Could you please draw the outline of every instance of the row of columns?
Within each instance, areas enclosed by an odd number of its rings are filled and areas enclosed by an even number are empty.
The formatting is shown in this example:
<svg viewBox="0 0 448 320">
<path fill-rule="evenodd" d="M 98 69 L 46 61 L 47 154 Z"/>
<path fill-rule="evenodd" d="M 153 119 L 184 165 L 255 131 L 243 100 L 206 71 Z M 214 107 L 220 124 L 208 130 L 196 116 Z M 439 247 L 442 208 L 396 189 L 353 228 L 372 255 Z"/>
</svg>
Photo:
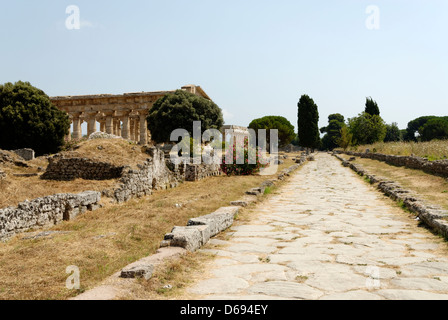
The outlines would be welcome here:
<svg viewBox="0 0 448 320">
<path fill-rule="evenodd" d="M 73 138 L 76 140 L 82 138 L 82 131 L 81 126 L 84 121 L 87 122 L 87 135 L 89 136 L 97 131 L 97 122 L 100 122 L 100 131 L 122 137 L 124 139 L 135 141 L 143 145 L 148 144 L 147 116 L 147 112 L 143 111 L 139 111 L 137 115 L 131 116 L 131 112 L 121 112 L 120 116 L 118 116 L 116 111 L 106 111 L 102 113 L 97 112 L 73 113 L 70 114 L 73 125 Z"/>
</svg>

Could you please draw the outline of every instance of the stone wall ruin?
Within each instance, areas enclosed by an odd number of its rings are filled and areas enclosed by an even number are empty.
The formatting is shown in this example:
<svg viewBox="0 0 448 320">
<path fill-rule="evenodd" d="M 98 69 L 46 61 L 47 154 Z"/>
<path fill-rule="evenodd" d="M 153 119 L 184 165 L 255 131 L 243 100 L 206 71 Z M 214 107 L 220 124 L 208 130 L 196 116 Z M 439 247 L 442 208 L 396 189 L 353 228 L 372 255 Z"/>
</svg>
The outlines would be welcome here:
<svg viewBox="0 0 448 320">
<path fill-rule="evenodd" d="M 24 232 L 30 229 L 48 227 L 55 225 L 63 221 L 68 221 L 73 219 L 77 216 L 86 212 L 95 210 L 99 207 L 99 203 L 102 195 L 98 192 L 88 191 L 78 194 L 58 194 L 35 199 L 31 201 L 26 201 L 19 203 L 17 207 L 11 207 L 0 209 L 0 240 L 3 241 L 18 233 Z"/>
</svg>

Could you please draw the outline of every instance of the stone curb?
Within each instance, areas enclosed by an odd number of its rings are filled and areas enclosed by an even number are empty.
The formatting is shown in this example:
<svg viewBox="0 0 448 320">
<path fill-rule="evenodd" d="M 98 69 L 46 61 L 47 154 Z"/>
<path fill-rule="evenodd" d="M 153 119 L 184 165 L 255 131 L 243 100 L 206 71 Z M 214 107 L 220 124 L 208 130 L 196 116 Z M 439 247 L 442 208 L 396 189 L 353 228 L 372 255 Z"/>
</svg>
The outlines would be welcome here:
<svg viewBox="0 0 448 320">
<path fill-rule="evenodd" d="M 160 247 L 165 247 L 169 246 L 174 247 L 181 247 L 191 252 L 193 252 L 197 250 L 207 243 L 210 238 L 215 236 L 230 227 L 234 221 L 234 217 L 238 214 L 240 207 L 233 206 L 231 207 L 223 207 L 210 214 L 196 218 L 190 219 L 186 227 L 174 227 L 171 233 L 166 234 Z"/>
<path fill-rule="evenodd" d="M 233 225 L 235 216 L 238 214 L 241 207 L 245 207 L 250 204 L 258 201 L 258 196 L 264 194 L 266 188 L 275 185 L 275 182 L 289 175 L 309 160 L 314 161 L 309 158 L 302 158 L 300 162 L 282 171 L 278 176 L 278 180 L 267 180 L 262 183 L 260 187 L 254 188 L 246 192 L 246 197 L 241 200 L 231 202 L 231 206 L 227 207 L 222 207 L 210 214 L 190 219 L 186 226 L 175 226 L 170 233 L 166 234 L 160 246 L 161 248 L 172 247 L 178 247 L 190 252 L 195 252 L 207 243 L 213 237 L 227 229 Z M 128 278 L 137 277 L 141 277 L 142 271 L 146 276 L 148 275 L 137 266 L 137 270 L 126 268 L 122 270 L 122 277 Z"/>
<path fill-rule="evenodd" d="M 166 234 L 156 254 L 146 257 L 127 266 L 113 276 L 109 281 L 125 281 L 129 279 L 139 278 L 143 278 L 147 280 L 151 278 L 156 267 L 162 263 L 165 259 L 184 254 L 189 251 L 193 252 L 199 249 L 209 241 L 212 237 L 229 228 L 234 223 L 234 218 L 239 212 L 240 208 L 246 206 L 251 203 L 258 201 L 258 196 L 248 196 L 242 200 L 231 202 L 242 204 L 240 205 L 232 205 L 228 207 L 223 207 L 210 214 L 190 219 L 186 227 L 175 226 L 171 233 Z M 97 287 L 70 300 L 114 300 L 120 293 L 115 284 L 106 283 Z M 300 164 L 292 166 L 282 171 L 278 180 L 265 180 L 258 189 L 260 196 L 262 189 L 264 191 L 266 187 L 273 186 L 282 177 L 288 176 L 306 162 L 306 158 L 305 161 L 300 161 Z M 178 250 L 171 254 L 168 250 Z M 167 256 L 158 258 L 159 254 Z"/>
<path fill-rule="evenodd" d="M 415 169 L 422 170 L 428 173 L 441 176 L 448 177 L 448 160 L 443 160 L 429 161 L 428 159 L 414 156 L 406 156 L 390 155 L 373 152 L 363 152 L 365 153 L 349 151 L 344 152 L 340 151 L 334 151 L 334 153 L 338 153 L 340 154 L 344 153 L 350 156 L 355 156 L 363 158 L 367 158 L 380 161 L 385 162 L 392 165 L 400 166 L 404 166 L 411 169 Z"/>
<path fill-rule="evenodd" d="M 408 190 L 403 189 L 400 185 L 393 181 L 391 181 L 368 174 L 362 166 L 351 163 L 338 155 L 334 153 L 333 155 L 339 160 L 340 160 L 345 167 L 348 167 L 357 173 L 361 176 L 364 176 L 369 179 L 372 184 L 377 184 L 377 188 L 393 200 L 402 203 L 408 210 L 417 215 L 420 220 L 433 230 L 448 239 L 448 215 L 448 211 L 435 206 L 426 204 L 423 200 L 419 199 L 415 194 Z"/>
<path fill-rule="evenodd" d="M 246 207 L 253 203 L 257 202 L 258 196 L 263 195 L 266 189 L 267 188 L 275 185 L 277 182 L 285 179 L 285 177 L 290 176 L 291 173 L 299 168 L 308 161 L 314 161 L 314 156 L 302 157 L 299 159 L 294 160 L 297 164 L 285 169 L 278 175 L 276 180 L 267 180 L 262 183 L 259 188 L 253 188 L 245 192 L 246 196 L 238 201 L 233 201 L 229 204 L 232 206 Z"/>
</svg>

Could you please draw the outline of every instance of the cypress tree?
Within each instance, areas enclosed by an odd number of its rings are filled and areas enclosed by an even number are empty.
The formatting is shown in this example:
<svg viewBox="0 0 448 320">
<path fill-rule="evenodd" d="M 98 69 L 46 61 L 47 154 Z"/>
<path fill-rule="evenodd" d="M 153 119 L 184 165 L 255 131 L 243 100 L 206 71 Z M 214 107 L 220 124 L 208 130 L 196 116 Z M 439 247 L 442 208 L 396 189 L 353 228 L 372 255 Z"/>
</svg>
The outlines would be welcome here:
<svg viewBox="0 0 448 320">
<path fill-rule="evenodd" d="M 366 105 L 365 112 L 373 116 L 373 115 L 377 115 L 380 116 L 380 111 L 377 102 L 375 101 L 370 97 L 368 98 L 366 98 Z"/>
<path fill-rule="evenodd" d="M 319 147 L 320 143 L 320 135 L 318 125 L 319 117 L 318 108 L 313 99 L 306 95 L 302 95 L 299 101 L 298 106 L 298 131 L 299 145 L 303 147 L 308 148 L 315 149 Z"/>
</svg>

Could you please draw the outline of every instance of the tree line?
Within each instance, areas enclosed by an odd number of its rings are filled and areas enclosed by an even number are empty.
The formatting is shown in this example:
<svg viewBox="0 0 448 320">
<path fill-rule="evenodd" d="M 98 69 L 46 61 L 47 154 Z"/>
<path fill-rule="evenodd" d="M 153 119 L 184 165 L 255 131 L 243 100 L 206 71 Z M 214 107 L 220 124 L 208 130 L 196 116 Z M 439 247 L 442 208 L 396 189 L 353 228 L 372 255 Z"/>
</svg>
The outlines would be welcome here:
<svg viewBox="0 0 448 320">
<path fill-rule="evenodd" d="M 267 137 L 270 137 L 270 130 L 277 129 L 279 134 L 279 147 L 283 147 L 291 143 L 305 148 L 329 150 L 339 147 L 346 148 L 352 145 L 363 145 L 383 141 L 429 141 L 435 139 L 448 139 L 448 117 L 424 116 L 410 121 L 406 129 L 400 130 L 397 123 L 388 124 L 381 118 L 379 104 L 370 97 L 366 98 L 365 109 L 357 116 L 346 120 L 342 114 L 338 113 L 331 114 L 328 118 L 328 125 L 322 128 L 318 127 L 319 117 L 318 107 L 310 96 L 303 94 L 298 102 L 297 129 L 283 116 L 266 116 L 252 121 L 248 127 L 257 131 L 261 129 L 267 130 Z M 0 84 L 0 149 L 10 150 L 24 148 L 33 148 L 38 155 L 53 153 L 59 151 L 65 144 L 64 138 L 70 130 L 70 120 L 66 113 L 57 109 L 43 91 L 26 82 Z M 211 101 L 183 91 L 179 90 L 158 100 L 150 110 L 148 118 L 148 127 L 156 143 L 170 142 L 170 135 L 173 129 L 184 128 L 191 132 L 193 121 L 201 121 L 203 131 L 210 129 L 220 129 L 224 123 L 222 109 Z"/>
</svg>

